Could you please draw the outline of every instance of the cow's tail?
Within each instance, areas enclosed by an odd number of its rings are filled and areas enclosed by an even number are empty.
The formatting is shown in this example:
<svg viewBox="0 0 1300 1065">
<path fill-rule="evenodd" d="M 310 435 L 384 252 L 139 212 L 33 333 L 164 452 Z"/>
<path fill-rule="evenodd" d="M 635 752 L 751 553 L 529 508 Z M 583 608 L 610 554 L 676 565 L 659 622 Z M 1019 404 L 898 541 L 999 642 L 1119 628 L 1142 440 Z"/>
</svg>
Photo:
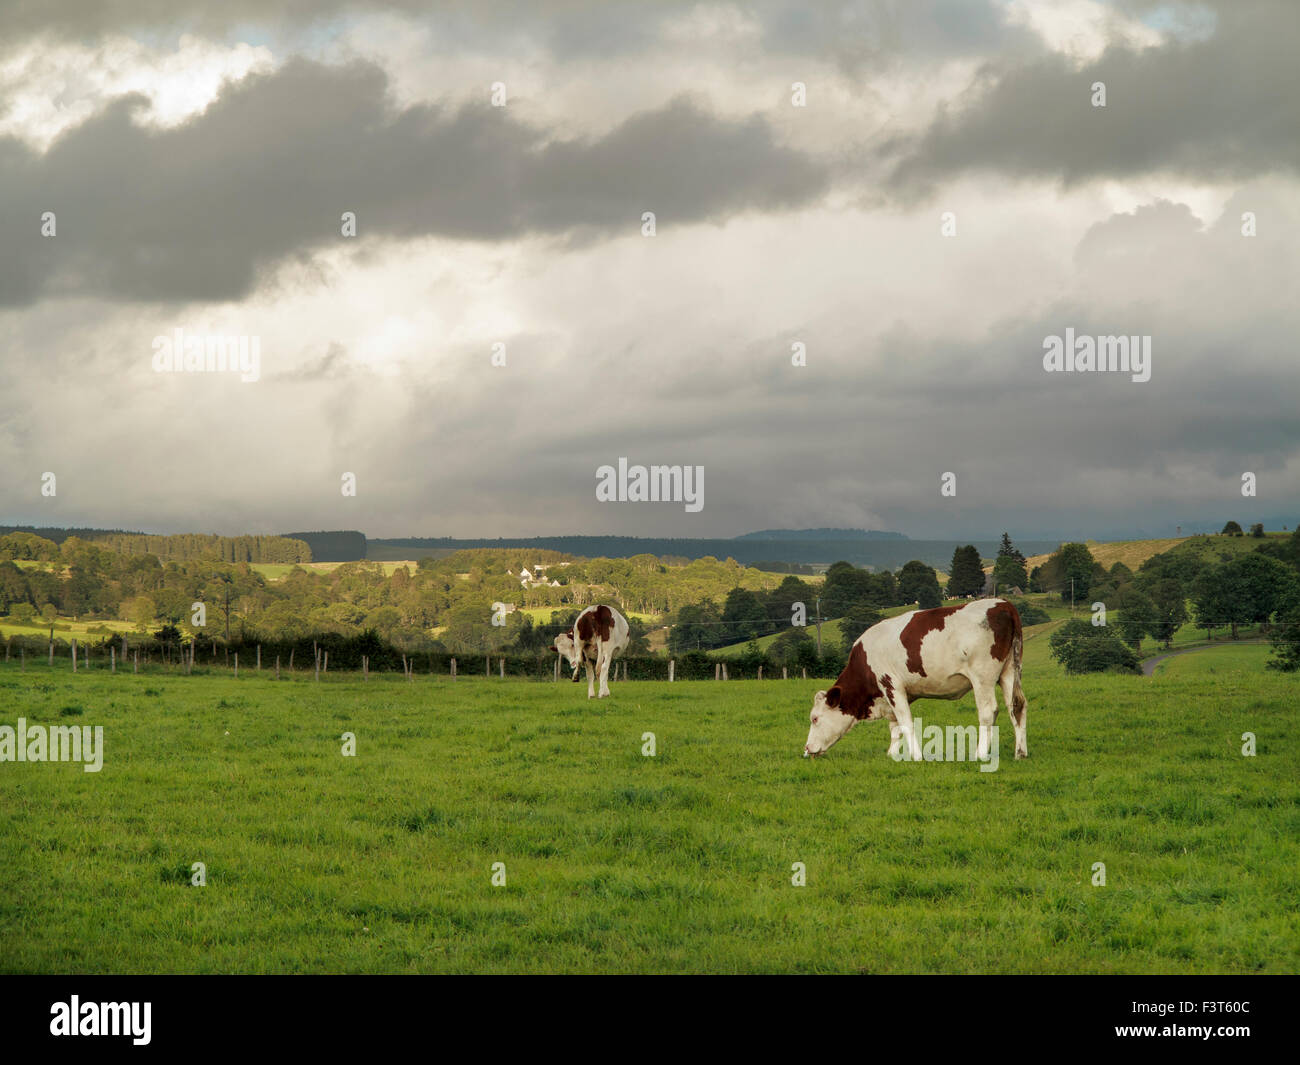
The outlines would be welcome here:
<svg viewBox="0 0 1300 1065">
<path fill-rule="evenodd" d="M 1010 659 L 1008 666 L 1011 672 L 1011 698 L 1008 705 L 1008 709 L 1015 731 L 1015 758 L 1023 758 L 1028 756 L 1026 741 L 1026 708 L 1027 704 L 1022 685 L 1023 632 L 1018 612 L 1013 609 L 1014 624 Z M 1004 685 L 1004 695 L 1007 690 Z"/>
<path fill-rule="evenodd" d="M 1026 701 L 1021 682 L 1022 668 L 1023 637 L 1019 617 L 1017 615 L 1012 647 L 1013 687 L 1013 700 L 1012 715 L 1017 723 L 1023 723 L 1026 705 Z"/>
</svg>

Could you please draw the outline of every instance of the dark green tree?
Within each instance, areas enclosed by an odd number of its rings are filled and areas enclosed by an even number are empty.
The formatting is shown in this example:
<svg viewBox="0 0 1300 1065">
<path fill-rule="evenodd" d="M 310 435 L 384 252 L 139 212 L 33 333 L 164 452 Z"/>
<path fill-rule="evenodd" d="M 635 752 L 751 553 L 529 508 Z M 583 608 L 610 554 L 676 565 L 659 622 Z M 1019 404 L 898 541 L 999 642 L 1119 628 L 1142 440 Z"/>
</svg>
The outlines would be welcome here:
<svg viewBox="0 0 1300 1065">
<path fill-rule="evenodd" d="M 1148 594 L 1156 612 L 1156 623 L 1149 631 L 1153 637 L 1163 642 L 1167 649 L 1170 645 L 1174 634 L 1187 619 L 1187 613 L 1183 587 L 1178 581 L 1168 578 L 1155 582 L 1150 588 Z"/>
<path fill-rule="evenodd" d="M 1076 620 L 1068 622 L 1052 633 L 1048 640 L 1052 656 L 1063 665 L 1067 673 L 1118 672 L 1132 673 L 1140 671 L 1137 657 L 1133 650 L 1105 626 L 1093 626 L 1089 621 Z"/>
<path fill-rule="evenodd" d="M 840 622 L 842 648 L 846 657 L 850 652 L 853 644 L 866 630 L 880 621 L 882 617 L 878 610 L 867 600 L 862 600 L 847 611 Z"/>
<path fill-rule="evenodd" d="M 985 576 L 977 547 L 972 545 L 958 546 L 954 551 L 951 563 L 947 591 L 949 598 L 959 598 L 982 594 L 985 581 Z"/>
<path fill-rule="evenodd" d="M 852 605 L 863 599 L 874 598 L 877 586 L 870 572 L 846 562 L 841 561 L 833 564 L 828 568 L 821 593 L 823 617 L 833 618 L 842 616 Z"/>
<path fill-rule="evenodd" d="M 1149 597 L 1139 590 L 1130 588 L 1121 595 L 1118 604 L 1118 617 L 1116 628 L 1123 640 L 1140 654 L 1142 638 L 1152 634 L 1158 620 L 1156 607 Z"/>
<path fill-rule="evenodd" d="M 918 560 L 911 560 L 904 565 L 898 574 L 899 593 L 905 603 L 916 603 L 922 608 L 938 607 L 943 602 L 936 572 L 933 568 Z"/>
<path fill-rule="evenodd" d="M 1076 603 L 1086 600 L 1093 580 L 1095 561 L 1085 543 L 1065 543 L 1059 550 L 1061 590 L 1062 601 L 1068 603 L 1072 601 Z"/>
<path fill-rule="evenodd" d="M 726 643 L 731 643 L 755 639 L 766 634 L 768 627 L 768 616 L 762 601 L 756 593 L 737 586 L 729 592 L 723 610 L 722 620 Z"/>
</svg>

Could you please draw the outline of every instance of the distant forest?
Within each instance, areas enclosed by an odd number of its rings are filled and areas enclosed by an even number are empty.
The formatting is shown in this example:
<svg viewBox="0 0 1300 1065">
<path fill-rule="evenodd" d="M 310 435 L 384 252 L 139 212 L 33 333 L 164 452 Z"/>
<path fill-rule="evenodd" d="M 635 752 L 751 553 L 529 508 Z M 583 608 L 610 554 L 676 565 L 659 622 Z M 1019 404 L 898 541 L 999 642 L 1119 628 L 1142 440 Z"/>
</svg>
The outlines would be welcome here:
<svg viewBox="0 0 1300 1065">
<path fill-rule="evenodd" d="M 28 550 L 17 549 L 6 551 L 2 557 L 50 561 L 58 557 L 58 553 L 40 545 L 39 541 L 59 546 L 70 540 L 80 540 L 126 556 L 153 556 L 162 561 L 205 561 L 235 563 L 301 563 L 313 561 L 312 550 L 305 541 L 278 536 L 244 535 L 233 537 L 191 533 L 171 535 L 154 535 L 112 530 L 0 526 L 0 537 L 15 538 L 9 542 L 30 545 Z"/>
<path fill-rule="evenodd" d="M 339 531 L 290 532 L 283 535 L 288 538 L 306 543 L 311 548 L 311 560 L 319 562 L 340 562 L 364 560 L 367 556 L 367 539 L 361 531 Z"/>
</svg>

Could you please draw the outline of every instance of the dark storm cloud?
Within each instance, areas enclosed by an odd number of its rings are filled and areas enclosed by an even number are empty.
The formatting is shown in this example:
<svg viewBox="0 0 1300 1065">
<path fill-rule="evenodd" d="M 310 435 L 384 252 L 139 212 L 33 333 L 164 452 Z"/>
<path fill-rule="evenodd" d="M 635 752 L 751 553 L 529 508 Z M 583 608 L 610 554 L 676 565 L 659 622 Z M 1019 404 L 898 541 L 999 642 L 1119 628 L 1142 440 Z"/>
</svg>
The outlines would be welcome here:
<svg viewBox="0 0 1300 1065">
<path fill-rule="evenodd" d="M 1203 41 L 1173 42 L 1141 52 L 1115 45 L 1080 70 L 1058 54 L 1021 65 L 990 62 L 957 108 L 942 111 L 924 132 L 895 139 L 887 148 L 900 154 L 891 183 L 916 195 L 939 181 L 969 171 L 993 171 L 1013 176 L 1058 178 L 1067 183 L 1161 171 L 1214 180 L 1300 169 L 1300 102 L 1295 73 L 1300 27 L 1293 4 L 1247 1 L 1219 6 L 1215 31 Z M 1100 81 L 1106 85 L 1107 107 L 1091 106 L 1091 85 Z"/>
<path fill-rule="evenodd" d="M 295 59 L 273 74 L 252 77 L 227 89 L 203 114 L 177 129 L 142 129 L 131 120 L 140 98 L 125 98 L 57 140 L 43 156 L 12 139 L 0 139 L 0 183 L 8 206 L 2 221 L 9 253 L 0 265 L 0 304 L 25 304 L 44 294 L 96 294 L 134 300 L 228 300 L 253 289 L 259 269 L 339 240 L 342 212 L 356 212 L 359 235 L 407 238 L 433 235 L 494 242 L 538 234 L 584 237 L 639 233 L 642 211 L 655 211 L 659 227 L 723 219 L 745 210 L 782 210 L 812 202 L 828 186 L 823 165 L 776 144 L 763 118 L 734 121 L 713 116 L 685 98 L 634 116 L 598 140 L 559 140 L 512 117 L 508 108 L 415 106 L 396 111 L 387 97 L 387 76 L 367 62 L 337 68 Z M 55 240 L 40 237 L 39 217 L 55 211 L 59 230 Z"/>
<path fill-rule="evenodd" d="M 665 23 L 698 7 L 696 0 L 561 0 L 524 4 L 512 0 L 270 0 L 106 0 L 12 0 L 0 6 L 0 40 L 40 34 L 55 38 L 88 38 L 109 33 L 165 35 L 186 31 L 219 34 L 255 26 L 262 35 L 314 30 L 327 34 L 361 17 L 389 14 L 425 22 L 437 28 L 438 47 L 508 48 L 512 41 L 525 40 L 556 58 L 644 53 L 659 43 Z M 770 54 L 801 54 L 832 59 L 844 69 L 862 70 L 863 64 L 890 55 L 926 56 L 968 54 L 1032 47 L 1036 39 L 1027 30 L 1007 24 L 1003 9 L 991 0 L 864 0 L 813 6 L 799 0 L 763 0 L 742 5 L 737 12 L 760 23 L 763 50 Z"/>
<path fill-rule="evenodd" d="M 840 69 L 855 76 L 868 76 L 876 64 L 977 55 L 986 57 L 1012 51 L 1019 55 L 1040 53 L 1043 48 L 1041 40 L 1028 29 L 1007 23 L 1005 9 L 989 0 L 918 0 L 906 3 L 893 0 L 825 5 L 774 3 L 754 6 L 762 21 L 764 50 L 770 53 L 817 56 L 832 59 Z"/>
</svg>

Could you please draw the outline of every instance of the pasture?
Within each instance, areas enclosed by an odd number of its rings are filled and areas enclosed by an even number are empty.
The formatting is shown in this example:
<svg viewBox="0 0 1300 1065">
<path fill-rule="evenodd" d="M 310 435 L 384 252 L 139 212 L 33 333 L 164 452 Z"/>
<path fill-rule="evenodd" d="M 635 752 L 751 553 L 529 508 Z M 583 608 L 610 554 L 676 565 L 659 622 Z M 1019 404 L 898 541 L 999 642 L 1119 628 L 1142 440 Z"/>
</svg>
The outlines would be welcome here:
<svg viewBox="0 0 1300 1065">
<path fill-rule="evenodd" d="M 1030 759 L 1015 763 L 1006 713 L 999 712 L 1001 767 L 988 774 L 965 762 L 896 763 L 886 756 L 887 726 L 864 722 L 820 761 L 800 758 L 812 693 L 826 681 L 638 682 L 615 684 L 611 700 L 587 702 L 584 686 L 517 680 L 343 675 L 275 681 L 269 673 L 69 672 L 67 665 L 0 663 L 1 723 L 103 725 L 105 766 L 0 762 L 0 971 L 28 973 L 397 972 L 1294 972 L 1300 965 L 1300 921 L 1294 902 L 1300 858 L 1300 745 L 1295 678 L 1254 668 L 1206 673 L 1188 655 L 1154 677 L 1069 676 L 1026 664 Z M 972 699 L 915 704 L 926 723 L 973 724 Z M 207 886 L 190 886 L 191 864 L 205 862 Z M 1258 755 L 1242 757 L 1242 733 L 1257 735 Z M 356 734 L 356 757 L 341 756 L 343 732 Z M 806 887 L 791 884 L 793 862 L 805 863 Z M 1106 863 L 1106 886 L 1092 885 L 1095 862 Z M 656 756 L 642 755 L 645 732 L 655 733 Z M 505 863 L 505 886 L 491 883 L 496 862 Z"/>
</svg>

